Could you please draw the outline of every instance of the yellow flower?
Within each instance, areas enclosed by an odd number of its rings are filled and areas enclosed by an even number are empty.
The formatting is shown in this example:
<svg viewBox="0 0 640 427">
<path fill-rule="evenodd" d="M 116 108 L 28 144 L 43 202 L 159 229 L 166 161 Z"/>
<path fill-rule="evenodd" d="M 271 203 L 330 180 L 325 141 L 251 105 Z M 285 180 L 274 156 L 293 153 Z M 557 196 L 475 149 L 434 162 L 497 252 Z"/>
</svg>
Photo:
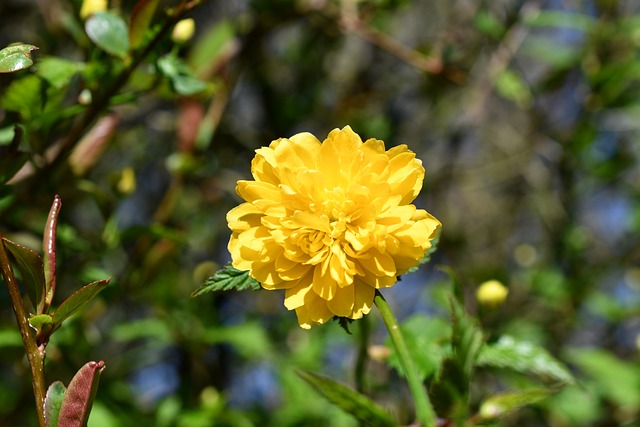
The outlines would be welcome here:
<svg viewBox="0 0 640 427">
<path fill-rule="evenodd" d="M 334 316 L 357 319 L 368 313 L 372 307 L 375 289 L 393 286 L 398 277 L 421 260 L 439 231 L 440 222 L 427 212 L 411 204 L 423 186 L 424 170 L 420 160 L 404 145 L 385 150 L 383 141 L 370 139 L 365 142 L 349 126 L 331 131 L 323 144 L 308 132 L 273 141 L 270 146 L 258 149 L 252 163 L 253 180 L 238 182 L 236 191 L 246 202 L 231 210 L 226 217 L 232 233 L 228 246 L 235 269 L 246 270 L 267 290 L 285 289 L 285 307 L 296 312 L 300 326 L 306 329 L 325 322 Z"/>
<path fill-rule="evenodd" d="M 107 0 L 84 0 L 81 7 L 80 14 L 81 18 L 84 19 L 95 13 L 100 12 L 107 10 L 108 2 Z"/>
</svg>

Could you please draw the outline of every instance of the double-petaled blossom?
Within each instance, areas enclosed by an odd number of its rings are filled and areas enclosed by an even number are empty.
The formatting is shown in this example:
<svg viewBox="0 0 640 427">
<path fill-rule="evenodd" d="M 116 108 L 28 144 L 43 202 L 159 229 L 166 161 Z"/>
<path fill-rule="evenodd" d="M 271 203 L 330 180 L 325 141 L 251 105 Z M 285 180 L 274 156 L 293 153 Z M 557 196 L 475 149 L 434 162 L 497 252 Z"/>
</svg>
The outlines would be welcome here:
<svg viewBox="0 0 640 427">
<path fill-rule="evenodd" d="M 296 312 L 300 326 L 307 329 L 336 316 L 357 319 L 368 313 L 373 305 L 375 289 L 393 286 L 399 276 L 420 262 L 439 230 L 440 222 L 426 211 L 412 205 L 422 186 L 425 171 L 420 160 L 404 145 L 385 150 L 383 141 L 371 139 L 364 142 L 349 126 L 331 131 L 323 143 L 307 132 L 273 141 L 269 146 L 258 149 L 252 163 L 253 180 L 239 181 L 236 191 L 246 202 L 231 210 L 226 217 L 232 234 L 228 245 L 235 269 L 246 270 L 267 290 L 285 289 L 285 307 Z"/>
</svg>

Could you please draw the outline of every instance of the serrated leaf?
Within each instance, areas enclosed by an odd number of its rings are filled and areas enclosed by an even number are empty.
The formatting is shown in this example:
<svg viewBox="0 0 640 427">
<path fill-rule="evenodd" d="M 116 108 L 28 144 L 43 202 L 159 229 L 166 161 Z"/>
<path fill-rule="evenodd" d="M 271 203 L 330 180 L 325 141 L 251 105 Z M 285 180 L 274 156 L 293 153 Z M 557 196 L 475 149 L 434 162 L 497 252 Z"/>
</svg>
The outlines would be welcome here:
<svg viewBox="0 0 640 427">
<path fill-rule="evenodd" d="M 97 362 L 92 361 L 84 365 L 76 374 L 71 381 L 64 395 L 59 413 L 58 423 L 57 427 L 85 427 L 87 423 L 98 386 L 100 374 L 104 370 L 105 366 L 103 361 Z"/>
<path fill-rule="evenodd" d="M 63 383 L 59 381 L 54 381 L 49 387 L 47 391 L 44 404 L 45 406 L 45 423 L 46 427 L 58 427 L 59 414 L 64 396 L 66 391 L 66 388 Z"/>
<path fill-rule="evenodd" d="M 521 373 L 532 374 L 544 378 L 568 384 L 574 382 L 573 376 L 565 366 L 551 355 L 543 348 L 529 342 L 521 341 L 509 336 L 503 336 L 494 344 L 485 344 L 480 353 L 478 360 L 477 365 L 511 369 Z"/>
<path fill-rule="evenodd" d="M 54 324 L 56 329 L 62 324 L 62 322 L 75 313 L 100 292 L 108 285 L 110 279 L 102 280 L 96 281 L 81 288 L 68 297 L 55 311 L 52 315 Z"/>
<path fill-rule="evenodd" d="M 248 271 L 243 271 L 236 269 L 230 265 L 229 263 L 206 281 L 200 288 L 192 293 L 193 297 L 209 292 L 235 290 L 247 290 L 245 289 L 257 290 L 261 289 L 260 283 L 250 276 Z"/>
<path fill-rule="evenodd" d="M 334 380 L 308 371 L 298 371 L 298 375 L 332 403 L 344 411 L 354 416 L 363 425 L 374 427 L 398 426 L 398 424 L 389 413 L 369 399 L 368 397 L 357 392 Z"/>
<path fill-rule="evenodd" d="M 20 272 L 24 286 L 25 286 L 27 295 L 34 309 L 42 307 L 43 298 L 45 289 L 45 279 L 42 259 L 38 253 L 34 251 L 9 240 L 3 237 L 2 241 L 5 247 L 12 255 Z"/>
<path fill-rule="evenodd" d="M 85 30 L 89 38 L 100 48 L 113 55 L 123 58 L 127 56 L 129 49 L 129 42 L 127 25 L 119 16 L 111 12 L 97 12 L 88 18 L 85 24 Z"/>
<path fill-rule="evenodd" d="M 195 94 L 206 89 L 207 85 L 196 77 L 186 63 L 176 56 L 169 54 L 160 58 L 157 63 L 159 69 L 164 76 L 168 78 L 174 91 L 179 94 L 184 96 Z"/>
<path fill-rule="evenodd" d="M 423 380 L 438 372 L 445 357 L 450 356 L 451 350 L 449 343 L 451 332 L 451 327 L 449 323 L 442 319 L 429 317 L 422 315 L 416 315 L 404 321 L 400 326 L 403 335 L 419 376 Z M 390 356 L 387 363 L 404 376 L 402 365 L 396 354 L 394 346 L 390 345 L 389 338 L 385 344 L 390 350 Z"/>
<path fill-rule="evenodd" d="M 144 39 L 145 33 L 149 27 L 152 18 L 158 4 L 158 0 L 139 0 L 136 4 L 131 15 L 129 29 L 129 42 L 132 49 L 135 49 L 141 45 Z"/>
<path fill-rule="evenodd" d="M 31 51 L 39 49 L 37 47 L 29 44 L 19 43 L 3 48 L 0 52 L 0 73 L 9 73 L 25 69 L 34 64 L 31 56 Z"/>
<path fill-rule="evenodd" d="M 70 61 L 59 57 L 45 57 L 38 61 L 36 73 L 55 88 L 60 89 L 68 85 L 73 76 L 84 69 L 85 65 L 84 63 Z"/>
<path fill-rule="evenodd" d="M 520 409 L 528 405 L 539 402 L 557 391 L 553 389 L 537 388 L 532 389 L 502 393 L 490 397 L 481 403 L 478 415 L 481 421 L 485 422 L 494 421 Z"/>
<path fill-rule="evenodd" d="M 468 315 L 461 302 L 451 296 L 450 303 L 452 322 L 451 356 L 445 359 L 439 374 L 430 391 L 433 403 L 437 413 L 446 418 L 459 420 L 467 417 L 470 383 L 477 358 L 483 344 L 482 332 L 474 320 Z"/>
</svg>

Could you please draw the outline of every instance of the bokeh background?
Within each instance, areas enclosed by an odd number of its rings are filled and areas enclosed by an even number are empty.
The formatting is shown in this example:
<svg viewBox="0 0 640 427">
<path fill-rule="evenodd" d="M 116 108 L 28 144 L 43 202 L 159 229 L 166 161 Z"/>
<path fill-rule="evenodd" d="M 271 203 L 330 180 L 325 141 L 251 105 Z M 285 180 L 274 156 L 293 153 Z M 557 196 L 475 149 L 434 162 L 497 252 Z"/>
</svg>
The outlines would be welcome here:
<svg viewBox="0 0 640 427">
<path fill-rule="evenodd" d="M 427 172 L 424 188 L 415 203 L 440 219 L 444 229 L 432 262 L 385 293 L 401 321 L 418 312 L 446 318 L 444 298 L 451 281 L 437 266 L 453 269 L 468 295 L 467 309 L 479 318 L 488 341 L 506 333 L 542 345 L 572 369 L 579 383 L 501 422 L 505 426 L 637 426 L 640 421 L 640 83 L 640 3 L 632 0 L 341 0 L 209 1 L 192 14 L 197 26 L 194 40 L 175 48 L 209 89 L 204 94 L 177 97 L 163 79 L 151 79 L 144 63 L 121 92 L 130 96 L 107 110 L 116 117 L 105 138 L 89 139 L 99 149 L 52 168 L 43 167 L 44 152 L 69 130 L 65 123 L 32 137 L 31 150 L 40 169 L 0 189 L 0 230 L 13 240 L 38 250 L 52 196 L 60 194 L 63 204 L 58 232 L 59 301 L 83 284 L 111 276 L 108 290 L 55 334 L 47 350 L 47 379 L 67 381 L 88 359 L 107 362 L 89 426 L 355 426 L 356 422 L 324 401 L 296 376 L 295 368 L 310 369 L 351 383 L 356 343 L 334 322 L 307 332 L 298 327 L 294 313 L 285 311 L 280 292 L 248 292 L 190 296 L 208 276 L 228 261 L 225 213 L 240 202 L 234 191 L 236 180 L 248 178 L 254 150 L 277 138 L 308 130 L 321 139 L 333 128 L 349 125 L 364 138 L 376 137 L 390 146 L 406 143 L 423 162 Z M 0 5 L 0 46 L 19 41 L 36 45 L 35 60 L 49 56 L 99 64 L 105 54 L 78 42 L 80 1 L 4 0 Z M 29 371 L 6 292 L 0 291 L 0 425 L 35 426 Z M 409 424 L 410 403 L 403 381 L 375 359 L 368 364 L 372 396 Z M 506 302 L 498 308 L 481 307 L 473 298 L 478 284 L 496 278 L 510 289 Z M 479 370 L 471 398 L 525 379 Z M 374 351 L 384 344 L 385 334 L 377 314 L 372 314 Z M 60 102 L 74 104 L 84 85 L 77 76 Z M 16 118 L 0 105 L 0 133 Z M 110 7 L 127 16 L 134 2 L 112 1 Z M 20 75 L 0 76 L 0 90 L 5 92 Z"/>
</svg>

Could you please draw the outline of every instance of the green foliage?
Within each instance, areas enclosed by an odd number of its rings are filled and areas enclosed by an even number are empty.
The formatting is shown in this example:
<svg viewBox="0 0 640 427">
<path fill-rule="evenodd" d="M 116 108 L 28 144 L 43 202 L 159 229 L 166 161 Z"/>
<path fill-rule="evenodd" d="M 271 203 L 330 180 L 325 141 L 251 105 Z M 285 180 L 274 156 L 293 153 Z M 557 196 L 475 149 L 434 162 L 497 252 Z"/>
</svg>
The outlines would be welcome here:
<svg viewBox="0 0 640 427">
<path fill-rule="evenodd" d="M 45 409 L 46 427 L 58 427 L 58 420 L 60 411 L 66 390 L 66 388 L 63 383 L 59 381 L 56 381 L 51 384 L 47 390 L 47 393 L 45 401 Z"/>
<path fill-rule="evenodd" d="M 451 355 L 450 341 L 451 337 L 451 325 L 445 320 L 441 318 L 416 315 L 404 321 L 401 325 L 401 331 L 407 343 L 411 356 L 415 362 L 416 368 L 420 377 L 423 381 L 432 376 L 438 376 L 438 372 L 441 367 L 443 360 Z M 396 353 L 388 339 L 386 344 L 391 350 L 390 356 L 388 361 L 389 365 L 404 375 L 403 370 Z"/>
<path fill-rule="evenodd" d="M 28 296 L 34 309 L 40 306 L 45 293 L 45 281 L 43 263 L 42 259 L 38 253 L 34 251 L 2 237 L 2 243 L 5 247 L 13 256 L 23 281 Z"/>
<path fill-rule="evenodd" d="M 170 54 L 163 57 L 158 60 L 158 67 L 162 74 L 170 80 L 171 86 L 175 92 L 181 95 L 192 95 L 203 91 L 207 87 L 205 83 L 195 77 L 189 67 L 179 58 L 174 55 Z"/>
<path fill-rule="evenodd" d="M 31 56 L 31 51 L 39 49 L 35 46 L 22 43 L 17 43 L 4 48 L 0 52 L 0 73 L 10 73 L 28 68 L 33 65 L 33 60 Z"/>
<path fill-rule="evenodd" d="M 248 289 L 253 290 L 257 290 L 261 289 L 259 282 L 249 276 L 249 272 L 238 270 L 231 266 L 231 264 L 227 264 L 225 267 L 217 272 L 204 283 L 198 290 L 194 291 L 193 296 L 199 296 L 205 293 L 218 291 L 239 290 L 244 290 Z"/>
<path fill-rule="evenodd" d="M 363 426 L 396 426 L 397 424 L 388 413 L 365 396 L 356 392 L 332 379 L 306 371 L 299 371 L 298 375 L 312 386 L 322 395 L 334 404 L 355 417 Z"/>
<path fill-rule="evenodd" d="M 124 59 L 129 51 L 129 38 L 126 23 L 117 15 L 111 12 L 98 12 L 89 17 L 85 24 L 85 29 L 88 36 L 95 44 L 106 52 Z"/>
<path fill-rule="evenodd" d="M 129 44 L 132 49 L 136 49 L 142 44 L 145 39 L 145 34 L 151 23 L 158 4 L 158 0 L 139 0 L 136 4 L 131 14 L 129 29 Z"/>
<path fill-rule="evenodd" d="M 478 366 L 486 366 L 511 369 L 523 373 L 536 375 L 542 379 L 560 383 L 561 385 L 570 384 L 574 382 L 573 374 L 562 364 L 550 355 L 545 349 L 528 342 L 521 341 L 509 336 L 503 336 L 494 344 L 485 344 L 479 354 L 477 362 Z"/>
</svg>

